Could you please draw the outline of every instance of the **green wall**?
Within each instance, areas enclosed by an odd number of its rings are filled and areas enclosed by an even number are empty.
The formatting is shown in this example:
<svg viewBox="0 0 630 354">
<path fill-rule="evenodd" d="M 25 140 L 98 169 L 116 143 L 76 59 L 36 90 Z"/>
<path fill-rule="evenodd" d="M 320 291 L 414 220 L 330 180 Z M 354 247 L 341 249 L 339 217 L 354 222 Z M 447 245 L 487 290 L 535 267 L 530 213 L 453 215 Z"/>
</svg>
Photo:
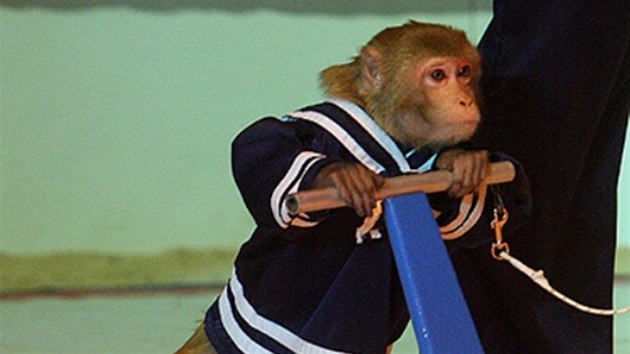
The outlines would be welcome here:
<svg viewBox="0 0 630 354">
<path fill-rule="evenodd" d="M 229 171 L 230 141 L 244 126 L 263 115 L 277 115 L 322 99 L 317 86 L 317 72 L 327 66 L 348 60 L 360 45 L 382 28 L 412 19 L 450 24 L 466 30 L 474 43 L 478 40 L 491 16 L 488 1 L 459 2 L 458 11 L 445 13 L 439 5 L 418 4 L 418 9 L 388 1 L 374 1 L 374 10 L 359 7 L 368 2 L 346 2 L 337 13 L 332 5 L 285 2 L 223 2 L 168 1 L 152 7 L 145 2 L 117 1 L 58 2 L 56 7 L 46 1 L 0 2 L 0 135 L 0 252 L 19 254 L 88 250 L 121 253 L 150 252 L 173 248 L 235 247 L 247 238 L 253 226 L 239 197 Z M 628 214 L 630 194 L 628 163 L 624 168 L 621 196 L 622 213 Z M 630 223 L 621 218 L 622 244 L 630 246 Z"/>
</svg>

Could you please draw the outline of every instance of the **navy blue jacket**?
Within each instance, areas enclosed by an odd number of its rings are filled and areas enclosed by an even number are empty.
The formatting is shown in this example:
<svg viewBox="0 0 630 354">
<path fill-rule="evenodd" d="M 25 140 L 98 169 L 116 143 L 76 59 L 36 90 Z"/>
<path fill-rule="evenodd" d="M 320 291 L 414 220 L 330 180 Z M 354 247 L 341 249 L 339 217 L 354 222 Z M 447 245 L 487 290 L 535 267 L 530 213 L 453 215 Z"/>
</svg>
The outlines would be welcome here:
<svg viewBox="0 0 630 354">
<path fill-rule="evenodd" d="M 400 337 L 408 322 L 408 315 L 396 268 L 384 226 L 378 222 L 374 227 L 383 237 L 356 244 L 355 230 L 363 222 L 350 207 L 310 214 L 290 215 L 283 202 L 288 194 L 308 188 L 319 170 L 328 163 L 339 161 L 360 163 L 385 177 L 430 170 L 436 154 L 427 148 L 419 151 L 402 147 L 393 140 L 358 106 L 342 100 L 329 101 L 294 112 L 280 119 L 265 117 L 244 130 L 233 142 L 233 172 L 244 201 L 257 226 L 252 236 L 240 249 L 229 284 L 207 313 L 206 334 L 219 353 L 383 353 L 386 347 Z M 485 190 L 458 200 L 448 200 L 442 195 L 433 196 L 444 236 L 452 238 L 467 232 L 471 235 L 459 238 L 455 242 L 488 243 L 492 236 L 487 211 L 491 198 L 486 198 Z"/>
</svg>

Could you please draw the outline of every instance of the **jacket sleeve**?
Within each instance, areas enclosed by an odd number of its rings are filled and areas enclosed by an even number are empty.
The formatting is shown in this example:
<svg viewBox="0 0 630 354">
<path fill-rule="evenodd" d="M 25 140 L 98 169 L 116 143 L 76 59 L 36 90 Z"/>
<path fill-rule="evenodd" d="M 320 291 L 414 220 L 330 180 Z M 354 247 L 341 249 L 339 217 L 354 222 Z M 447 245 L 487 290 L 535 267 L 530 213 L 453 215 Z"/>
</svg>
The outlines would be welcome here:
<svg viewBox="0 0 630 354">
<path fill-rule="evenodd" d="M 520 163 L 504 153 L 490 150 L 490 162 L 509 161 L 515 166 L 516 174 L 515 179 L 510 182 L 486 188 L 476 193 L 467 195 L 459 199 L 451 199 L 444 193 L 429 194 L 429 200 L 434 211 L 441 232 L 450 250 L 465 247 L 469 248 L 484 244 L 490 244 L 494 239 L 494 232 L 490 225 L 494 216 L 494 209 L 498 207 L 499 200 L 502 202 L 509 215 L 504 234 L 522 223 L 531 211 L 531 195 L 528 180 Z"/>
<path fill-rule="evenodd" d="M 290 215 L 284 204 L 285 197 L 291 193 L 306 189 L 311 185 L 316 174 L 323 166 L 337 160 L 326 155 L 321 140 L 315 136 L 322 133 L 304 122 L 287 121 L 274 118 L 264 118 L 249 126 L 236 137 L 232 145 L 232 165 L 233 175 L 245 205 L 257 224 L 262 227 L 286 229 L 290 227 L 309 228 L 318 224 L 319 220 L 311 214 Z"/>
</svg>

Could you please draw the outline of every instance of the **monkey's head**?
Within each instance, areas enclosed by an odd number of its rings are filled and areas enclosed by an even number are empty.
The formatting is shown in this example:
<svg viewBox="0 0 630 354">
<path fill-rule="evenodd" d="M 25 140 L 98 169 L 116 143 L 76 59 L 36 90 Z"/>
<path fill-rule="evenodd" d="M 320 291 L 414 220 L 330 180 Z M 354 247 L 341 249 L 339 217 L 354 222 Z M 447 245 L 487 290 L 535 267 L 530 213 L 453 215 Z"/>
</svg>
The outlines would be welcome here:
<svg viewBox="0 0 630 354">
<path fill-rule="evenodd" d="M 406 145 L 418 148 L 427 145 L 436 148 L 468 139 L 472 136 L 480 120 L 478 101 L 478 84 L 481 74 L 480 57 L 475 47 L 468 41 L 464 32 L 443 25 L 425 24 L 412 21 L 404 25 L 383 30 L 367 43 L 350 63 L 332 66 L 322 71 L 320 83 L 328 96 L 343 98 L 363 107 L 379 126 L 395 139 Z"/>
</svg>

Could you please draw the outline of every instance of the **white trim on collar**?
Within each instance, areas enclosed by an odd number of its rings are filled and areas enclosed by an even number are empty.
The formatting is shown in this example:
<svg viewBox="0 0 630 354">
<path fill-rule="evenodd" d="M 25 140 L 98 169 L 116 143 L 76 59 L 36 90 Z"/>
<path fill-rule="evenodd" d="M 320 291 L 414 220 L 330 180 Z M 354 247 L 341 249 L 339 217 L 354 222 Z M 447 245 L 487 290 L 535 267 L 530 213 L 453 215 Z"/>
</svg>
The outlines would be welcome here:
<svg viewBox="0 0 630 354">
<path fill-rule="evenodd" d="M 358 123 L 387 151 L 397 164 L 401 172 L 411 172 L 412 170 L 407 160 L 396 144 L 388 134 L 380 128 L 372 118 L 362 109 L 354 103 L 338 98 L 331 98 L 325 102 L 333 104 L 345 111 Z"/>
<path fill-rule="evenodd" d="M 291 117 L 297 118 L 312 122 L 320 126 L 334 136 L 342 145 L 346 147 L 351 154 L 362 164 L 366 167 L 378 174 L 386 170 L 384 166 L 383 166 L 376 160 L 355 140 L 353 136 L 336 123 L 333 119 L 323 114 L 313 111 L 297 111 L 288 115 Z"/>
</svg>

